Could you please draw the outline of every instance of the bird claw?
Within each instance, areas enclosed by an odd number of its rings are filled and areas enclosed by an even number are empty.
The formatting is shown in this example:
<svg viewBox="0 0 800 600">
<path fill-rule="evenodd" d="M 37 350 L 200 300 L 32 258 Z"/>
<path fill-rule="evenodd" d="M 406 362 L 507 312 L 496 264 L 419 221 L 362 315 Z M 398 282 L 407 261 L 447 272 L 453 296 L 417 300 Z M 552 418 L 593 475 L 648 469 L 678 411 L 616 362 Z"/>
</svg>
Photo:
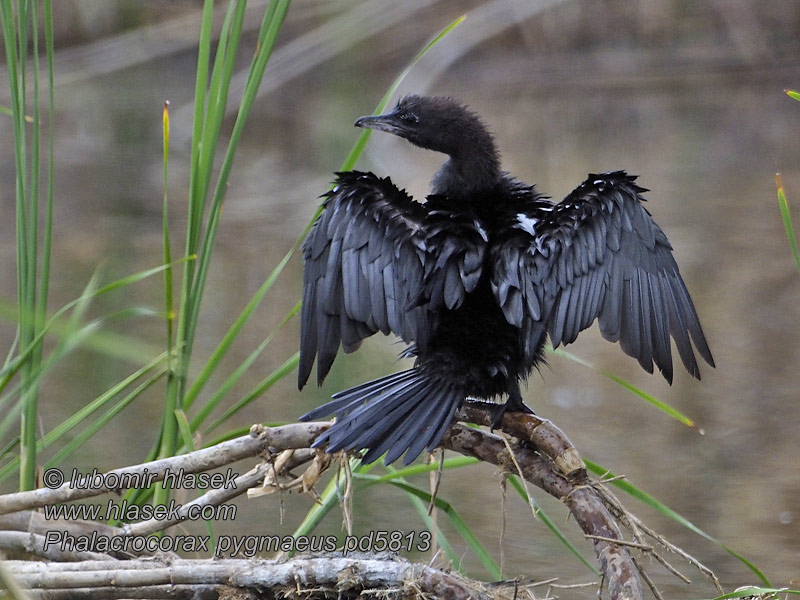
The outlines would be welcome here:
<svg viewBox="0 0 800 600">
<path fill-rule="evenodd" d="M 497 430 L 502 429 L 502 422 L 504 417 L 507 412 L 520 412 L 526 414 L 535 414 L 535 412 L 522 402 L 509 399 L 506 402 L 491 409 L 492 417 L 491 430 Z"/>
</svg>

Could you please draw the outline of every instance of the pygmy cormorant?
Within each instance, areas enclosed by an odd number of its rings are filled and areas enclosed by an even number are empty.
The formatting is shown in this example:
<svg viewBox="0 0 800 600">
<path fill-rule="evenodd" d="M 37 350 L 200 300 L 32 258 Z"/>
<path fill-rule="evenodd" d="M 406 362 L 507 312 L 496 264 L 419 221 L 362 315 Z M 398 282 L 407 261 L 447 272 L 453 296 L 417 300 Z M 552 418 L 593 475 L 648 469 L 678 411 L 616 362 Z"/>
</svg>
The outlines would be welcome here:
<svg viewBox="0 0 800 600">
<path fill-rule="evenodd" d="M 385 453 L 387 465 L 405 453 L 404 465 L 438 445 L 461 403 L 468 397 L 487 399 L 507 395 L 507 402 L 496 412 L 498 424 L 504 411 L 531 411 L 522 401 L 520 383 L 541 360 L 547 335 L 554 347 L 570 343 L 597 319 L 603 337 L 616 342 L 650 374 L 654 363 L 670 384 L 673 375 L 670 335 L 674 340 L 682 362 L 691 375 L 700 378 L 691 340 L 700 356 L 713 367 L 713 360 L 696 313 L 666 237 L 643 205 L 642 188 L 624 171 L 593 174 L 557 205 L 537 193 L 535 188 L 502 171 L 493 137 L 476 113 L 450 98 L 407 95 L 386 115 L 360 117 L 354 125 L 392 133 L 418 146 L 450 156 L 436 174 L 426 203 L 417 203 L 387 178 L 356 171 L 338 173 L 334 189 L 325 196 L 325 208 L 304 244 L 304 281 L 298 387 L 307 382 L 316 357 L 319 385 L 328 373 L 340 346 L 349 354 L 374 333 L 395 334 L 408 344 L 404 355 L 416 358 L 413 368 L 337 393 L 332 401 L 300 418 L 305 421 L 334 414 L 337 422 L 317 439 L 314 446 L 328 445 L 328 451 L 368 449 L 362 460 L 369 463 Z"/>
</svg>

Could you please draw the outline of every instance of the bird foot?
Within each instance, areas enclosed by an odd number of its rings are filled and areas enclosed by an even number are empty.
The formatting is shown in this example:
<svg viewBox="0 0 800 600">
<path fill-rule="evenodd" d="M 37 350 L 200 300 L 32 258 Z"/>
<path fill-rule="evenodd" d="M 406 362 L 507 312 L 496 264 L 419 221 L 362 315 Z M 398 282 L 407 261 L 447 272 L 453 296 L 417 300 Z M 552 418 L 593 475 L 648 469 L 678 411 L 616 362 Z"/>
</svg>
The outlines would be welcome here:
<svg viewBox="0 0 800 600">
<path fill-rule="evenodd" d="M 536 413 L 523 402 L 510 399 L 501 405 L 498 405 L 492 409 L 492 419 L 491 430 L 501 429 L 504 416 L 508 412 L 521 412 L 527 414 L 534 414 Z"/>
</svg>

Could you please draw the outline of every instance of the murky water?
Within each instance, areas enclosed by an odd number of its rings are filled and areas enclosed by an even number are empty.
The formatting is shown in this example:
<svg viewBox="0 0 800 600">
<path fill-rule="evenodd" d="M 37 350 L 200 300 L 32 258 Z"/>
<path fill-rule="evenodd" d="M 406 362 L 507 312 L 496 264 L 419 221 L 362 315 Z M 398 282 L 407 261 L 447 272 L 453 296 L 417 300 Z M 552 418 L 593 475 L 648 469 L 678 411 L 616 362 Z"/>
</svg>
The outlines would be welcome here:
<svg viewBox="0 0 800 600">
<path fill-rule="evenodd" d="M 539 59 L 522 23 L 516 35 L 477 48 L 420 91 L 452 94 L 471 104 L 494 129 L 506 168 L 558 199 L 593 172 L 621 168 L 640 175 L 653 216 L 668 234 L 715 356 L 717 369 L 703 368 L 701 383 L 678 371 L 673 386 L 647 374 L 592 329 L 568 349 L 599 367 L 618 374 L 690 415 L 705 434 L 675 422 L 598 373 L 557 356 L 529 382 L 526 398 L 539 414 L 555 420 L 585 456 L 621 474 L 757 564 L 779 586 L 800 578 L 800 374 L 797 369 L 800 340 L 800 279 L 787 244 L 776 200 L 774 173 L 781 170 L 789 197 L 800 207 L 800 105 L 784 96 L 781 89 L 799 85 L 800 70 L 771 64 L 732 74 L 715 68 L 627 76 L 606 65 L 598 73 L 585 56 Z M 196 357 L 207 357 L 227 328 L 303 228 L 357 133 L 351 122 L 371 110 L 403 61 L 450 16 L 446 10 L 428 29 L 367 42 L 294 79 L 259 101 L 233 173 L 198 336 Z M 192 54 L 185 53 L 61 87 L 57 92 L 57 200 L 52 307 L 76 296 L 97 268 L 107 281 L 161 262 L 160 104 L 168 98 L 176 109 L 190 99 L 194 83 Z M 473 527 L 510 576 L 560 577 L 565 584 L 592 579 L 510 491 L 504 506 L 499 475 L 484 466 L 446 474 L 441 492 Z M 392 370 L 398 347 L 387 339 L 374 339 L 355 355 L 339 358 L 323 390 L 296 391 L 291 376 L 239 416 L 235 423 L 292 420 L 337 390 Z M 44 429 L 50 428 L 135 368 L 135 363 L 79 351 L 49 376 L 42 393 Z M 152 442 L 163 390 L 157 388 L 70 460 L 70 466 L 113 468 L 143 455 Z M 360 166 L 387 175 L 420 198 L 442 158 L 386 136 L 375 136 Z M 301 267 L 296 257 L 209 387 L 214 390 L 299 299 Z M 630 499 L 624 499 L 635 513 L 716 571 L 727 587 L 757 582 L 731 555 Z M 423 527 L 411 506 L 394 490 L 372 488 L 357 499 L 357 528 L 408 531 Z M 285 497 L 281 523 L 277 498 L 244 502 L 233 530 L 289 533 L 312 503 L 307 497 Z M 297 349 L 298 324 L 291 322 L 230 397 L 231 404 Z M 130 305 L 162 306 L 161 281 L 152 280 L 95 303 L 95 315 Z M 187 190 L 187 155 L 179 143 L 173 154 L 170 186 L 171 222 L 179 239 Z M 15 297 L 13 220 L 0 222 L 0 282 L 4 299 Z M 160 321 L 143 319 L 111 326 L 157 349 L 164 335 Z M 700 584 L 687 589 L 653 566 L 655 580 L 676 598 L 714 594 L 701 576 L 675 561 Z M 536 498 L 587 555 L 591 552 L 560 504 L 540 494 Z M 5 215 L 14 213 L 10 145 L 4 143 L 0 158 L 3 181 L 0 197 Z M 464 557 L 472 575 L 486 577 L 468 551 Z M 462 546 L 442 516 L 439 521 L 456 547 Z M 338 532 L 338 517 L 331 515 L 324 529 Z M 14 332 L 3 324 L 0 334 L 9 341 Z M 0 122 L 6 140 L 10 124 Z M 369 52 L 380 54 L 379 69 Z"/>
</svg>

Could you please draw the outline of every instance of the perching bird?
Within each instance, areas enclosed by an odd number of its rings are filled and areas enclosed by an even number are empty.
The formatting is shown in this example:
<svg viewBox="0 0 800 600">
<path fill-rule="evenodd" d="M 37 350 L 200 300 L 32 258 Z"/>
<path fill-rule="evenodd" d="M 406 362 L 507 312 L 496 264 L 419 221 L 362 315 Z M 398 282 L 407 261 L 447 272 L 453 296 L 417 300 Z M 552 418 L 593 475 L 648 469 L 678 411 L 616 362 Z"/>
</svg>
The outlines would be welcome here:
<svg viewBox="0 0 800 600">
<path fill-rule="evenodd" d="M 359 117 L 354 126 L 389 132 L 418 146 L 450 156 L 433 178 L 432 190 L 425 203 L 416 202 L 386 178 L 359 171 L 338 173 L 335 188 L 325 196 L 324 209 L 304 245 L 304 281 L 298 388 L 307 383 L 316 357 L 318 384 L 323 384 L 340 346 L 349 354 L 375 332 L 393 333 L 409 345 L 403 355 L 415 357 L 414 367 L 335 394 L 331 402 L 301 417 L 303 421 L 336 414 L 336 423 L 317 439 L 314 446 L 328 445 L 328 451 L 368 449 L 362 460 L 370 463 L 385 453 L 387 465 L 405 453 L 404 465 L 438 445 L 459 407 L 467 397 L 489 399 L 506 395 L 508 400 L 495 413 L 497 425 L 505 411 L 531 411 L 522 400 L 520 384 L 543 359 L 543 350 L 548 334 L 554 347 L 570 343 L 597 319 L 603 337 L 616 342 L 650 374 L 655 364 L 670 384 L 673 376 L 670 335 L 689 374 L 701 378 L 690 340 L 708 364 L 715 366 L 690 296 L 681 277 L 666 236 L 642 204 L 644 189 L 623 171 L 594 174 L 556 205 L 501 169 L 493 137 L 476 114 L 449 97 L 406 96 L 386 115 Z"/>
</svg>

